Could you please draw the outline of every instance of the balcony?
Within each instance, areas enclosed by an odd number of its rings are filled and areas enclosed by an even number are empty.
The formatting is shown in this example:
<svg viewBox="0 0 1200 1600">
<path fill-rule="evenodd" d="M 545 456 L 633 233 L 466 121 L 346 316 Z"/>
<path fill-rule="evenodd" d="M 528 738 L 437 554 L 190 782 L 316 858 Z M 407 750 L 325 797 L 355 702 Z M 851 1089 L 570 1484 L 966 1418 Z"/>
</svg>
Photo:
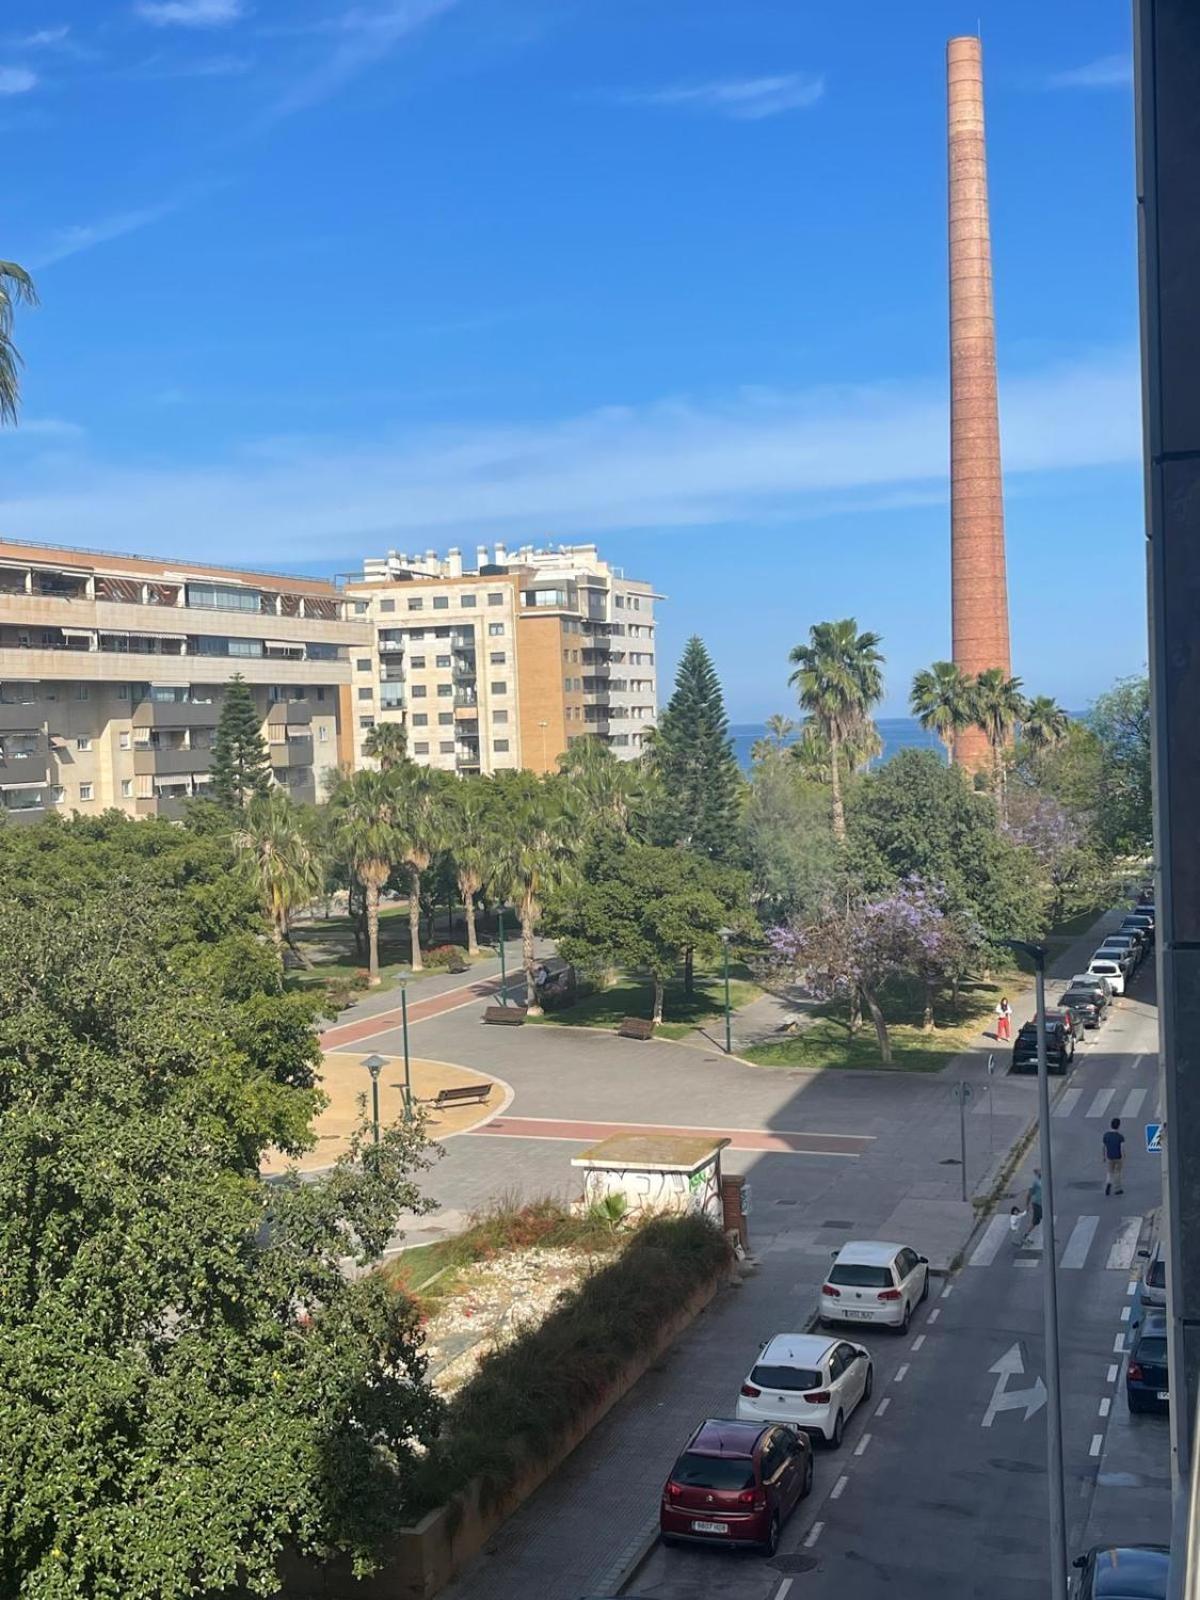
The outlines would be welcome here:
<svg viewBox="0 0 1200 1600">
<path fill-rule="evenodd" d="M 180 822 L 186 815 L 186 808 L 192 796 L 164 796 L 149 798 L 140 798 L 135 800 L 135 815 L 140 816 L 154 816 Z"/>
<path fill-rule="evenodd" d="M 311 736 L 290 737 L 284 742 L 272 742 L 269 747 L 269 757 L 272 767 L 277 769 L 307 767 L 311 767 L 313 763 L 313 741 Z"/>
<path fill-rule="evenodd" d="M 405 646 L 404 641 L 388 639 L 381 637 L 377 641 L 380 654 L 391 655 L 403 654 Z"/>
<path fill-rule="evenodd" d="M 311 725 L 312 715 L 311 707 L 306 701 L 292 700 L 274 702 L 269 709 L 267 721 L 269 737 L 281 728 L 299 728 L 306 729 Z"/>
<path fill-rule="evenodd" d="M 46 748 L 24 755 L 13 753 L 0 754 L 0 789 L 45 785 L 49 776 L 49 756 Z"/>
<path fill-rule="evenodd" d="M 460 710 L 465 709 L 475 712 L 478 707 L 478 696 L 476 688 L 462 687 L 455 690 L 453 701 L 456 712 Z"/>
<path fill-rule="evenodd" d="M 134 775 L 174 776 L 208 772 L 211 762 L 211 749 L 201 748 L 134 746 Z"/>
<path fill-rule="evenodd" d="M 40 702 L 19 703 L 13 702 L 1 702 L 0 707 L 0 735 L 10 732 L 28 732 L 42 729 L 46 720 L 46 714 Z"/>
<path fill-rule="evenodd" d="M 145 700 L 133 710 L 132 727 L 139 729 L 177 730 L 198 728 L 215 729 L 219 720 L 219 708 L 215 702 L 174 702 Z"/>
</svg>

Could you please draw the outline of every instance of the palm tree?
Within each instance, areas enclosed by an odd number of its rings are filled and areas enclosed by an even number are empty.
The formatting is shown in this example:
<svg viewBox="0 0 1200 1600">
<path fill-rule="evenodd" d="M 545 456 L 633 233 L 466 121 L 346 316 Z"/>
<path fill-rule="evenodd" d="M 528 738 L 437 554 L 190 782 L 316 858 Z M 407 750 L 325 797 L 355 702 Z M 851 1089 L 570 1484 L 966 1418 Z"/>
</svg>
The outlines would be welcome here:
<svg viewBox="0 0 1200 1600">
<path fill-rule="evenodd" d="M 799 726 L 796 721 L 782 714 L 772 714 L 765 721 L 765 736 L 755 742 L 751 749 L 751 760 L 760 763 L 783 753 L 793 745 Z"/>
<path fill-rule="evenodd" d="M 446 846 L 448 838 L 448 786 L 456 782 L 452 776 L 437 770 L 406 763 L 403 767 L 393 768 L 386 775 L 395 780 L 403 845 L 400 857 L 410 869 L 409 916 L 412 971 L 418 972 L 424 969 L 420 943 L 420 896 L 422 875 L 429 867 L 435 855 Z"/>
<path fill-rule="evenodd" d="M 797 688 L 799 703 L 829 746 L 834 835 L 840 843 L 847 839 L 840 770 L 845 754 L 843 748 L 868 722 L 871 708 L 882 698 L 883 686 L 879 635 L 872 632 L 859 633 L 853 618 L 812 625 L 808 644 L 794 646 L 788 659 L 796 666 L 788 681 Z"/>
<path fill-rule="evenodd" d="M 322 865 L 301 812 L 281 790 L 273 789 L 268 795 L 253 799 L 244 814 L 243 825 L 233 836 L 234 845 L 242 855 L 254 879 L 278 949 L 286 943 L 304 966 L 311 966 L 311 960 L 296 946 L 291 933 L 291 919 L 298 909 L 310 903 L 322 884 Z"/>
<path fill-rule="evenodd" d="M 12 341 L 15 305 L 23 302 L 30 305 L 37 305 L 37 295 L 32 279 L 26 271 L 14 262 L 0 260 L 0 424 L 17 422 L 20 389 L 18 377 L 21 359 Z"/>
<path fill-rule="evenodd" d="M 1068 715 L 1051 696 L 1036 696 L 1028 702 L 1021 720 L 1021 734 L 1026 743 L 1036 750 L 1048 749 L 1060 743 L 1066 738 L 1070 722 Z"/>
<path fill-rule="evenodd" d="M 478 955 L 475 898 L 487 884 L 497 853 L 495 809 L 490 779 L 471 775 L 458 783 L 447 794 L 447 829 L 458 888 L 464 906 L 469 955 Z"/>
<path fill-rule="evenodd" d="M 500 823 L 500 843 L 494 880 L 500 893 L 515 903 L 521 925 L 527 1009 L 533 1016 L 541 1014 L 535 982 L 534 934 L 547 897 L 561 886 L 570 871 L 579 839 L 579 820 L 561 775 L 539 776 L 525 770 L 499 773 L 493 781 L 496 813 Z"/>
<path fill-rule="evenodd" d="M 586 826 L 595 821 L 607 820 L 626 830 L 647 805 L 647 772 L 640 763 L 620 760 L 599 737 L 587 736 L 578 740 L 558 757 L 558 767 L 567 789 Z"/>
<path fill-rule="evenodd" d="M 367 919 L 370 987 L 380 984 L 378 952 L 379 940 L 379 897 L 396 861 L 402 858 L 405 841 L 399 829 L 396 785 L 392 774 L 363 769 L 341 779 L 332 790 L 330 804 L 333 815 L 332 832 L 336 848 L 364 889 Z"/>
<path fill-rule="evenodd" d="M 973 709 L 972 722 L 984 731 L 992 751 L 993 792 L 1001 822 L 1007 821 L 1006 772 L 1004 750 L 1011 736 L 1013 725 L 1025 718 L 1027 707 L 1021 692 L 1021 679 L 1005 676 L 1002 668 L 988 668 L 978 674 L 972 692 Z"/>
<path fill-rule="evenodd" d="M 403 724 L 391 722 L 377 724 L 369 730 L 363 745 L 363 755 L 378 760 L 381 771 L 388 771 L 405 763 L 408 759 L 406 730 Z"/>
<path fill-rule="evenodd" d="M 924 729 L 936 732 L 946 749 L 947 765 L 952 764 L 955 738 L 974 723 L 972 700 L 973 680 L 953 661 L 935 661 L 930 668 L 919 671 L 914 677 L 910 697 L 910 708 Z"/>
</svg>

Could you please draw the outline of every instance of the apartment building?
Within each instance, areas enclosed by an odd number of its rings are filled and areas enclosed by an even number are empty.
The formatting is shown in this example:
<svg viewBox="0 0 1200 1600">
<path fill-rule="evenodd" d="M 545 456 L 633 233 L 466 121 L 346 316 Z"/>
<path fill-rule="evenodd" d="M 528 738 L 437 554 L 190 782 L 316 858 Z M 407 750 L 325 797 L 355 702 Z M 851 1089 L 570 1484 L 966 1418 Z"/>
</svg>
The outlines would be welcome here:
<svg viewBox="0 0 1200 1600">
<path fill-rule="evenodd" d="M 346 599 L 331 583 L 176 561 L 167 562 L 0 540 L 0 806 L 11 820 L 116 807 L 133 816 L 179 816 L 183 800 L 205 793 L 224 687 L 236 672 L 247 682 L 260 713 L 275 779 L 298 799 L 316 799 L 326 770 L 355 755 L 347 717 L 353 650 L 369 645 L 370 630 L 347 616 Z"/>
<path fill-rule="evenodd" d="M 371 649 L 353 655 L 354 764 L 367 764 L 362 749 L 368 733 L 377 722 L 396 722 L 405 726 L 412 759 L 449 771 L 491 773 L 509 768 L 553 770 L 559 754 L 584 736 L 601 737 L 619 758 L 636 759 L 656 718 L 657 688 L 654 605 L 662 596 L 603 561 L 594 545 L 508 548 L 477 546 L 474 570 L 466 567 L 461 550 L 413 555 L 397 552 L 364 561 L 363 577 L 347 582 L 345 592 L 353 616 L 371 625 Z"/>
</svg>

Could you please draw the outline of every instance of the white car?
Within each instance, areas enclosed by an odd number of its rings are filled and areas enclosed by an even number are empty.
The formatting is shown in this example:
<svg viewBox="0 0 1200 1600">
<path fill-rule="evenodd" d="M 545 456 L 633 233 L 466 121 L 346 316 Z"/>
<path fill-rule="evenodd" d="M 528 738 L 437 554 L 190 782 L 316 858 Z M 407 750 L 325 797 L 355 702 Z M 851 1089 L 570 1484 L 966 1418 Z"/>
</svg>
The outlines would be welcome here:
<svg viewBox="0 0 1200 1600">
<path fill-rule="evenodd" d="M 873 1385 L 873 1365 L 868 1351 L 859 1345 L 821 1335 L 778 1335 L 764 1345 L 740 1392 L 736 1410 L 738 1420 L 761 1422 L 784 1422 L 820 1437 L 832 1448 L 840 1446 L 846 1422 L 857 1405 L 871 1396 Z"/>
<path fill-rule="evenodd" d="M 818 1314 L 821 1323 L 850 1322 L 890 1326 L 902 1332 L 907 1331 L 914 1306 L 926 1298 L 929 1286 L 927 1259 L 908 1246 L 878 1241 L 853 1241 L 834 1253 L 833 1262 L 822 1287 Z"/>
<path fill-rule="evenodd" d="M 1103 977 L 1116 995 L 1122 995 L 1125 990 L 1125 978 L 1123 968 L 1120 962 L 1112 958 L 1097 953 L 1089 964 L 1089 975 Z"/>
</svg>

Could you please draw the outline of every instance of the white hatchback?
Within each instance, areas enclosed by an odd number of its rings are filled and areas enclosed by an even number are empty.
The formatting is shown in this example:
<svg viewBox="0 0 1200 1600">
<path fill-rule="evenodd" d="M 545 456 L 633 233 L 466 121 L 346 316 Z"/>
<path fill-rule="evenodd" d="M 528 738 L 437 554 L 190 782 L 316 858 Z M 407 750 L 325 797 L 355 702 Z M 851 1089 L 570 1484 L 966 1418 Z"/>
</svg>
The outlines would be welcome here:
<svg viewBox="0 0 1200 1600">
<path fill-rule="evenodd" d="M 1116 959 L 1107 957 L 1098 952 L 1089 964 L 1088 971 L 1090 975 L 1104 978 L 1116 995 L 1122 995 L 1125 990 L 1125 977 L 1123 967 Z"/>
<path fill-rule="evenodd" d="M 925 1299 L 929 1289 L 928 1260 L 910 1247 L 886 1242 L 853 1240 L 834 1253 L 833 1263 L 822 1287 L 818 1314 L 821 1323 L 845 1322 L 891 1326 L 902 1332 L 907 1331 L 914 1306 Z"/>
<path fill-rule="evenodd" d="M 778 1335 L 765 1344 L 741 1389 L 736 1410 L 738 1420 L 786 1423 L 820 1437 L 833 1449 L 841 1443 L 845 1423 L 857 1405 L 870 1397 L 873 1386 L 873 1365 L 868 1351 L 861 1346 L 820 1335 L 796 1335 Z"/>
</svg>

